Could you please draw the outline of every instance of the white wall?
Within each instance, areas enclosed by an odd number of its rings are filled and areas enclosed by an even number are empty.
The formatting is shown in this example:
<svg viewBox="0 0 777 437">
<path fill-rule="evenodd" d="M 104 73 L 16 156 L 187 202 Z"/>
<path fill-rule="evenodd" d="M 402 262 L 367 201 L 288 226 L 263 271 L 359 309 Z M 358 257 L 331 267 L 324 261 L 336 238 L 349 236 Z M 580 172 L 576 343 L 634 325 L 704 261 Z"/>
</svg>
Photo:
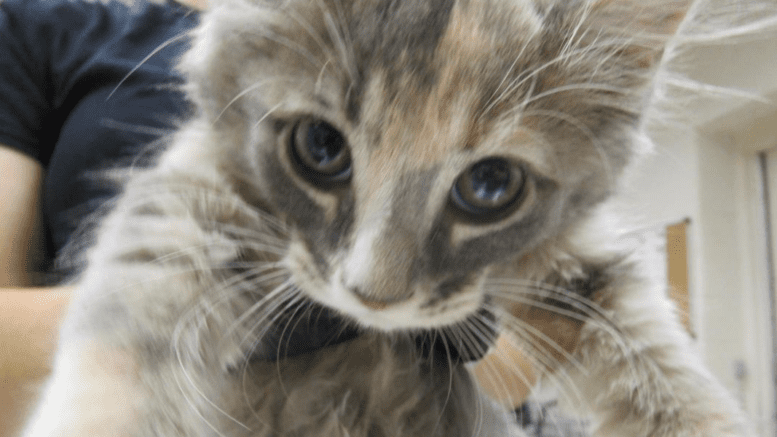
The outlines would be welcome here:
<svg viewBox="0 0 777 437">
<path fill-rule="evenodd" d="M 775 435 L 771 420 L 772 402 L 771 354 L 768 300 L 765 289 L 762 246 L 756 154 L 744 151 L 736 143 L 733 135 L 719 133 L 713 134 L 693 127 L 675 128 L 652 134 L 656 149 L 633 167 L 614 203 L 639 227 L 660 227 L 690 218 L 688 238 L 690 308 L 692 325 L 697 336 L 696 345 L 710 369 L 740 401 L 757 428 L 759 435 Z"/>
<path fill-rule="evenodd" d="M 693 130 L 677 128 L 660 132 L 653 132 L 651 136 L 656 146 L 652 151 L 636 160 L 626 173 L 621 190 L 616 201 L 629 215 L 648 224 L 666 224 L 697 216 L 697 203 L 699 187 L 697 157 L 698 153 Z"/>
<path fill-rule="evenodd" d="M 684 94 L 677 122 L 672 127 L 653 128 L 654 152 L 635 166 L 615 204 L 644 227 L 656 227 L 690 218 L 688 243 L 691 320 L 697 336 L 696 345 L 710 369 L 739 399 L 755 426 L 758 435 L 769 436 L 777 435 L 774 419 L 775 396 L 772 342 L 769 315 L 769 294 L 758 152 L 777 146 L 777 34 L 760 34 L 733 44 L 710 45 L 689 50 L 681 60 L 681 69 L 689 76 L 703 83 L 738 91 L 688 100 Z M 772 177 L 777 179 L 777 148 L 773 160 Z M 750 94 L 750 99 L 734 98 L 738 94 Z"/>
<path fill-rule="evenodd" d="M 737 393 L 744 406 L 755 419 L 763 421 L 762 398 L 770 398 L 768 368 L 756 351 L 763 348 L 761 333 L 768 336 L 768 306 L 758 304 L 764 298 L 764 290 L 758 289 L 751 276 L 756 257 L 763 255 L 762 247 L 753 241 L 750 223 L 756 218 L 750 204 L 757 199 L 748 186 L 748 181 L 753 175 L 747 170 L 754 168 L 755 155 L 740 153 L 729 136 L 719 134 L 714 136 L 699 135 L 699 222 L 698 231 L 701 261 L 699 275 L 704 279 L 699 292 L 703 297 L 703 305 L 699 314 L 703 332 L 704 351 L 708 364 L 730 389 Z"/>
</svg>

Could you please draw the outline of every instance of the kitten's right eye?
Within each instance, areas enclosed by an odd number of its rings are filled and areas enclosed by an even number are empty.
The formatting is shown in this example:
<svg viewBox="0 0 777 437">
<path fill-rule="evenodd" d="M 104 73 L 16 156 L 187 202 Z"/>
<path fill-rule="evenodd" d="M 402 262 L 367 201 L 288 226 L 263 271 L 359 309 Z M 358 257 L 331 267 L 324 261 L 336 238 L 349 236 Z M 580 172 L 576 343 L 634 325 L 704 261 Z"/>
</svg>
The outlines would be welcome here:
<svg viewBox="0 0 777 437">
<path fill-rule="evenodd" d="M 351 159 L 348 147 L 345 140 L 340 132 L 330 124 L 320 120 L 310 119 L 302 119 L 294 127 L 290 140 L 290 153 L 297 171 L 304 177 L 314 183 L 327 187 L 348 182 L 351 175 Z"/>
<path fill-rule="evenodd" d="M 456 209 L 472 220 L 483 221 L 488 221 L 497 219 L 517 205 L 523 196 L 526 176 L 519 165 L 502 158 L 493 157 L 479 161 L 470 167 L 458 177 L 451 191 L 450 201 Z"/>
</svg>

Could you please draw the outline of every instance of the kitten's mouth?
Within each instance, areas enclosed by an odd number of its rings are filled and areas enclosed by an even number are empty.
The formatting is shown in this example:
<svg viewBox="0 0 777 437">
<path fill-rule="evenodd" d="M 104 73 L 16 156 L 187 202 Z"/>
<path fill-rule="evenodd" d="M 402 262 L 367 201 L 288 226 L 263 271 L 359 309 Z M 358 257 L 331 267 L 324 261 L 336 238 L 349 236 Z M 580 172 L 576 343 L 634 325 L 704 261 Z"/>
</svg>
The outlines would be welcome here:
<svg viewBox="0 0 777 437">
<path fill-rule="evenodd" d="M 353 320 L 317 303 L 311 302 L 304 302 L 288 308 L 266 332 L 259 340 L 261 344 L 254 348 L 248 361 L 277 361 L 310 353 L 355 339 L 363 330 Z M 451 327 L 423 330 L 415 330 L 406 334 L 414 337 L 420 356 L 441 363 L 454 363 L 476 361 L 482 358 L 495 343 L 498 333 L 493 327 L 495 318 L 490 311 L 483 308 L 464 321 Z M 403 335 L 399 332 L 385 335 Z"/>
<path fill-rule="evenodd" d="M 482 307 L 474 314 L 470 316 L 463 321 L 451 327 L 422 331 L 416 335 L 416 344 L 423 357 L 431 357 L 436 360 L 447 360 L 451 362 L 466 362 L 477 361 L 484 357 L 495 343 L 499 332 L 495 329 L 496 323 L 494 314 Z"/>
</svg>

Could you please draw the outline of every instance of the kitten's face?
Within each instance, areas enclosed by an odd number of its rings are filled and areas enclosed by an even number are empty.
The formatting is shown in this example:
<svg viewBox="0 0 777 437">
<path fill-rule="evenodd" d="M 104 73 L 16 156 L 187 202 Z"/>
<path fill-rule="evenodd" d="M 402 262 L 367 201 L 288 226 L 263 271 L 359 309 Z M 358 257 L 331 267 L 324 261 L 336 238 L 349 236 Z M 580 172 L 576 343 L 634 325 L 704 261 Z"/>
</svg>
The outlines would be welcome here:
<svg viewBox="0 0 777 437">
<path fill-rule="evenodd" d="M 248 195 L 285 222 L 291 231 L 284 263 L 294 284 L 311 298 L 356 319 L 360 324 L 385 330 L 438 327 L 460 321 L 477 311 L 489 298 L 488 285 L 491 275 L 520 271 L 521 263 L 608 195 L 613 182 L 630 155 L 630 132 L 638 118 L 651 48 L 623 45 L 624 30 L 601 30 L 614 1 L 586 5 L 583 1 L 485 0 L 480 1 L 296 0 L 281 2 L 227 4 L 212 13 L 198 47 L 186 62 L 207 117 L 220 120 L 216 128 L 234 150 L 223 154 L 245 165 Z"/>
</svg>

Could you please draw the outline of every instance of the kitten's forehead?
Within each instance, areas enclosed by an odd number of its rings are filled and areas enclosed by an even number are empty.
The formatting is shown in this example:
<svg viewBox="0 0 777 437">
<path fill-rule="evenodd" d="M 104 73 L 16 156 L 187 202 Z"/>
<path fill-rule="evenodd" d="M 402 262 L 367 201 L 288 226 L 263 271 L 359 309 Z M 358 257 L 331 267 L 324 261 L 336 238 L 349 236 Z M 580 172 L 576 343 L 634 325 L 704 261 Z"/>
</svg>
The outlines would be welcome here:
<svg viewBox="0 0 777 437">
<path fill-rule="evenodd" d="M 373 0 L 353 2 L 352 16 L 346 18 L 355 46 L 357 58 L 369 59 L 372 65 L 382 66 L 395 74 L 411 70 L 420 78 L 434 80 L 434 67 L 429 61 L 446 49 L 456 48 L 448 53 L 488 54 L 488 49 L 510 39 L 511 34 L 527 32 L 531 35 L 540 30 L 542 23 L 533 0 Z"/>
<path fill-rule="evenodd" d="M 481 133 L 494 131 L 493 120 L 485 112 L 502 86 L 510 81 L 518 56 L 504 56 L 505 34 L 499 35 L 499 27 L 508 27 L 514 34 L 518 28 L 527 41 L 541 29 L 540 21 L 529 2 L 518 1 L 485 8 L 482 1 L 440 2 L 434 11 L 427 11 L 431 2 L 419 2 L 417 17 L 426 14 L 435 17 L 432 30 L 423 20 L 404 24 L 418 29 L 404 28 L 400 34 L 411 36 L 398 40 L 375 37 L 356 42 L 380 41 L 373 50 L 384 55 L 370 55 L 364 69 L 365 80 L 359 93 L 358 120 L 380 136 L 379 140 L 366 142 L 379 149 L 376 153 L 414 163 L 422 168 L 432 166 L 449 153 L 483 145 Z M 503 136 L 512 135 L 516 132 L 503 132 Z M 498 13 L 509 5 L 511 10 Z M 511 128 L 518 128 L 514 121 Z M 511 49 L 520 51 L 520 46 Z"/>
</svg>

